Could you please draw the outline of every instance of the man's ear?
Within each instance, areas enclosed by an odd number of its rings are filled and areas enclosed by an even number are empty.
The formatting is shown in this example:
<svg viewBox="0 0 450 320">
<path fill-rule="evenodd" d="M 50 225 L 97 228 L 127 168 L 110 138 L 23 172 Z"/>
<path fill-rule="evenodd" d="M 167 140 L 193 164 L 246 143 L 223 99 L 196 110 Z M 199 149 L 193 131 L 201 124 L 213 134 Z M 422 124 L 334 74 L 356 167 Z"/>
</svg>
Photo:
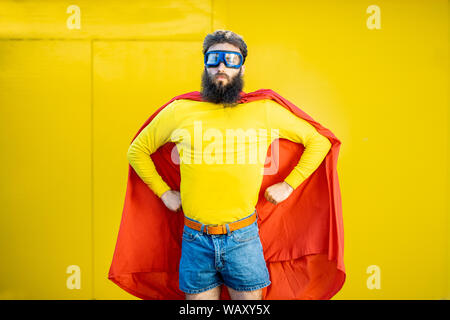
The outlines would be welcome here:
<svg viewBox="0 0 450 320">
<path fill-rule="evenodd" d="M 244 75 L 245 71 L 245 65 L 242 65 L 241 70 L 242 68 L 242 75 Z"/>
</svg>

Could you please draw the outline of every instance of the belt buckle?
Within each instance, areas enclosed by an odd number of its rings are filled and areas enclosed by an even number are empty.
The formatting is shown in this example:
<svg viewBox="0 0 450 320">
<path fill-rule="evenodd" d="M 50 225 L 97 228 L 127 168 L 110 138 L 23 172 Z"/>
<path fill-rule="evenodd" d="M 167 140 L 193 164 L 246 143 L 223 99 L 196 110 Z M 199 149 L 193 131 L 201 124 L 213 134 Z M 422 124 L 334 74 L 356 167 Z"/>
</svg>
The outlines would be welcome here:
<svg viewBox="0 0 450 320">
<path fill-rule="evenodd" d="M 204 232 L 208 235 L 210 235 L 208 231 L 208 227 L 211 227 L 209 226 L 213 227 L 217 227 L 219 225 L 217 224 L 207 224 L 209 225 L 205 225 L 205 231 L 207 232 Z"/>
</svg>

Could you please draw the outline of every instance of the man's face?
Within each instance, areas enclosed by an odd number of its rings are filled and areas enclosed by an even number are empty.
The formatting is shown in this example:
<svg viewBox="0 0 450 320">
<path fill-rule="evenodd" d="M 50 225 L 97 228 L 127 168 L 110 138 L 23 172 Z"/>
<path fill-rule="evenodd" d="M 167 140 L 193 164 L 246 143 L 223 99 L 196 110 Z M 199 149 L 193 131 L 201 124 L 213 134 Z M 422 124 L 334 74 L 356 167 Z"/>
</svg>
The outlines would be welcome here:
<svg viewBox="0 0 450 320">
<path fill-rule="evenodd" d="M 208 73 L 215 83 L 219 86 L 225 86 L 229 84 L 231 80 L 239 73 L 240 69 L 230 68 L 226 67 L 222 61 L 217 67 L 211 67 L 206 69 Z M 240 53 L 240 49 L 229 43 L 220 43 L 211 46 L 208 51 L 220 50 L 233 51 Z M 246 66 L 242 65 L 242 76 L 244 73 L 245 67 Z"/>
<path fill-rule="evenodd" d="M 240 69 L 233 68 L 229 68 L 222 62 L 216 67 L 205 67 L 202 77 L 202 95 L 205 100 L 215 103 L 233 104 L 239 100 L 243 85 L 243 81 L 242 76 L 245 70 L 245 66 L 243 64 Z M 219 43 L 211 46 L 207 51 L 222 50 L 240 52 L 239 48 L 229 43 Z"/>
</svg>

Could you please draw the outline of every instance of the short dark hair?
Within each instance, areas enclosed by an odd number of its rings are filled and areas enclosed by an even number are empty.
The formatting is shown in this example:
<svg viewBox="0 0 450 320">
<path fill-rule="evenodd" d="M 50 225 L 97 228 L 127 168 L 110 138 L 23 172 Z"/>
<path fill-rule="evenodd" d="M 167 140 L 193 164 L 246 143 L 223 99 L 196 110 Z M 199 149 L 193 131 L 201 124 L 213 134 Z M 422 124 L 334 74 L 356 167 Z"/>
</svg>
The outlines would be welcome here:
<svg viewBox="0 0 450 320">
<path fill-rule="evenodd" d="M 243 37 L 231 31 L 225 30 L 217 30 L 212 33 L 207 35 L 204 40 L 203 45 L 203 55 L 205 55 L 209 48 L 213 45 L 217 43 L 229 43 L 239 48 L 243 57 L 243 63 L 244 63 L 248 52 L 246 43 L 244 42 Z"/>
</svg>

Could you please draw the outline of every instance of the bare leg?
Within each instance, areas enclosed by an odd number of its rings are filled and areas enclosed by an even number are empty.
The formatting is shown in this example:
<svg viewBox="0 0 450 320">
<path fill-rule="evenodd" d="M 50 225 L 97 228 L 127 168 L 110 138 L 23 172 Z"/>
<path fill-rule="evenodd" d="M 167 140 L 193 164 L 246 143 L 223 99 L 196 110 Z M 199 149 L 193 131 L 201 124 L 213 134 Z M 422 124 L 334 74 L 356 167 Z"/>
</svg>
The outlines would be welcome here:
<svg viewBox="0 0 450 320">
<path fill-rule="evenodd" d="M 260 289 L 252 291 L 237 291 L 228 287 L 227 288 L 229 293 L 232 300 L 262 300 L 262 289 Z"/>
<path fill-rule="evenodd" d="M 219 300 L 220 298 L 221 290 L 221 286 L 218 286 L 214 288 L 200 293 L 194 294 L 185 294 L 186 298 L 186 300 Z"/>
</svg>

